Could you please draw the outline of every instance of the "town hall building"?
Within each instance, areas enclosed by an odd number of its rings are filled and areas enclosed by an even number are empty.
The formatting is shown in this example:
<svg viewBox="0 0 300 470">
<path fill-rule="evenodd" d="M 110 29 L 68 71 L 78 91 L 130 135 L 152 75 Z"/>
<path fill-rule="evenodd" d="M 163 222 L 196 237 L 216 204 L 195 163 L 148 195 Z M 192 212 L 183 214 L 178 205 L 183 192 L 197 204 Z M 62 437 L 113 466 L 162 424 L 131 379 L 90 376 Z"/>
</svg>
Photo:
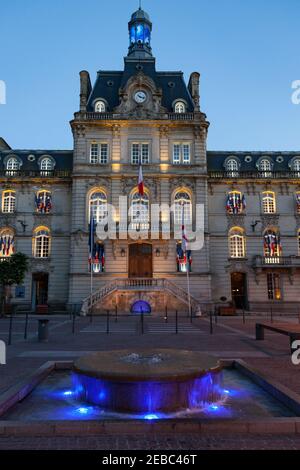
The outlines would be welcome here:
<svg viewBox="0 0 300 470">
<path fill-rule="evenodd" d="M 99 71 L 93 85 L 87 71 L 80 72 L 80 106 L 70 123 L 74 139 L 73 151 L 11 149 L 4 139 L 0 139 L 0 188 L 1 192 L 0 235 L 0 256 L 3 260 L 16 252 L 26 253 L 31 265 L 22 286 L 14 286 L 12 302 L 29 306 L 35 311 L 39 305 L 47 305 L 55 311 L 77 305 L 85 313 L 117 310 L 121 313 L 138 313 L 139 309 L 159 314 L 167 309 L 188 312 L 190 307 L 193 314 L 208 312 L 221 305 L 258 312 L 272 307 L 284 313 L 299 309 L 300 267 L 300 152 L 238 152 L 208 151 L 206 145 L 209 123 L 201 108 L 200 97 L 200 73 L 193 72 L 187 85 L 181 71 L 158 71 L 151 47 L 152 24 L 147 13 L 140 9 L 133 14 L 129 23 L 129 49 L 121 71 Z M 203 248 L 184 251 L 182 236 L 175 228 L 183 224 L 195 230 L 196 205 L 204 207 Z M 94 233 L 92 251 L 90 223 L 100 224 L 107 216 L 109 204 L 116 208 L 113 217 L 116 229 L 114 238 L 100 238 Z M 141 234 L 136 240 L 126 236 L 120 212 L 120 195 L 129 206 L 129 222 Z M 162 207 L 172 207 L 171 216 L 161 210 L 155 237 L 151 236 L 151 207 L 154 203 Z M 141 196 L 137 186 L 140 167 L 142 168 L 144 190 Z M 166 237 L 163 226 L 167 219 L 170 223 L 170 237 Z"/>
</svg>

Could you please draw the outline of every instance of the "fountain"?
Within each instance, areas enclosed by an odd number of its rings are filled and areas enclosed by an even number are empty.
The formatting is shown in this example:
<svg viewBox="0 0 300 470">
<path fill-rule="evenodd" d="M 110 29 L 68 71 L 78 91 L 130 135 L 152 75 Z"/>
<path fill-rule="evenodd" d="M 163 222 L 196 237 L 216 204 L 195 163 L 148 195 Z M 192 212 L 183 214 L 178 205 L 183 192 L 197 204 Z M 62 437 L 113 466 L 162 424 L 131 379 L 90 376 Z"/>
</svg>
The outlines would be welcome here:
<svg viewBox="0 0 300 470">
<path fill-rule="evenodd" d="M 155 413 L 172 413 L 187 410 L 197 410 L 225 399 L 222 384 L 222 367 L 215 358 L 203 353 L 183 350 L 162 349 L 146 350 L 134 349 L 132 350 L 123 350 L 99 352 L 83 357 L 75 361 L 73 369 L 73 382 L 76 398 L 98 406 L 105 410 L 122 413 L 145 413 L 149 416 L 156 416 Z"/>
</svg>

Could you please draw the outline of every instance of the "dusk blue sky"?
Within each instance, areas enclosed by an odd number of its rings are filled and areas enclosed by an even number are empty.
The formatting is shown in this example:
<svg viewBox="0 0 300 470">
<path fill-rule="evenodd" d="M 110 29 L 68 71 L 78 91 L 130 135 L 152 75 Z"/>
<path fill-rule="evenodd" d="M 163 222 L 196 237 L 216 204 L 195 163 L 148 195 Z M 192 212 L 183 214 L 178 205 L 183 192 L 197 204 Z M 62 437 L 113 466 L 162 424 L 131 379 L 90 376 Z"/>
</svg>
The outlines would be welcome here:
<svg viewBox="0 0 300 470">
<path fill-rule="evenodd" d="M 143 0 L 143 7 L 149 13 L 153 23 L 152 44 L 158 70 L 183 70 L 187 82 L 191 72 L 197 69 L 201 74 L 201 108 L 210 122 L 208 150 L 300 150 L 300 105 L 291 104 L 291 82 L 300 78 L 299 29 L 300 0 Z M 7 83 L 7 105 L 0 105 L 0 135 L 15 149 L 72 149 L 72 134 L 68 123 L 79 107 L 79 70 L 88 69 L 93 82 L 98 69 L 123 69 L 123 59 L 128 49 L 128 35 L 127 24 L 131 14 L 139 6 L 136 0 L 0 0 L 0 79 Z"/>
</svg>

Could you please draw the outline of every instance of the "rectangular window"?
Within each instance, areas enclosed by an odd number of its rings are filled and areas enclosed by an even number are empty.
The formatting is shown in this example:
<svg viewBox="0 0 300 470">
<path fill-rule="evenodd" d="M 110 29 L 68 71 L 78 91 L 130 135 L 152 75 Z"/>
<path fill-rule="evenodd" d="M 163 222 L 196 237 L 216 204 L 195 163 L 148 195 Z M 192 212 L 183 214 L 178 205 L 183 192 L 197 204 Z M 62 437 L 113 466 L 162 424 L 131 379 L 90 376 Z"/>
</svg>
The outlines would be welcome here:
<svg viewBox="0 0 300 470">
<path fill-rule="evenodd" d="M 107 164 L 108 162 L 108 155 L 109 147 L 107 143 L 92 143 L 90 149 L 90 163 L 95 164 Z"/>
<path fill-rule="evenodd" d="M 267 279 L 268 299 L 271 300 L 281 300 L 282 298 L 281 288 L 280 283 L 280 275 L 276 273 L 268 273 L 267 275 Z"/>
<path fill-rule="evenodd" d="M 143 164 L 149 164 L 150 160 L 150 148 L 149 143 L 132 143 L 131 148 L 131 162 L 133 165 L 137 165 L 141 162 Z"/>
<path fill-rule="evenodd" d="M 173 164 L 189 164 L 191 163 L 191 159 L 190 144 L 188 143 L 175 143 L 173 146 Z"/>
</svg>

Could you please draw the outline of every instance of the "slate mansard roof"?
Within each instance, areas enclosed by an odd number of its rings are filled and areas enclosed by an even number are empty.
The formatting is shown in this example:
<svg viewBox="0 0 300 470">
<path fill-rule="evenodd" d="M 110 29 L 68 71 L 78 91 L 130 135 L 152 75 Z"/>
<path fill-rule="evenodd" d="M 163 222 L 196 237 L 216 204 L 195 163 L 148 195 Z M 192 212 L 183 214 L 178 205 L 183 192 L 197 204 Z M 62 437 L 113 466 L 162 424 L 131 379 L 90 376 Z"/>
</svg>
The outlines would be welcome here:
<svg viewBox="0 0 300 470">
<path fill-rule="evenodd" d="M 15 156 L 22 161 L 21 171 L 36 172 L 40 172 L 39 161 L 42 156 L 50 156 L 54 160 L 55 164 L 54 171 L 66 171 L 71 172 L 73 165 L 73 151 L 69 150 L 30 150 L 0 149 L 0 172 L 5 170 L 5 161 L 11 156 Z"/>
<path fill-rule="evenodd" d="M 286 151 L 282 152 L 270 151 L 207 151 L 207 163 L 208 171 L 225 171 L 225 163 L 228 158 L 235 158 L 239 164 L 239 170 L 242 172 L 251 172 L 257 171 L 257 164 L 260 159 L 265 158 L 269 159 L 272 164 L 272 171 L 277 172 L 292 170 L 289 165 L 294 158 L 300 158 L 300 149 L 298 152 L 292 151 L 290 152 Z"/>
<path fill-rule="evenodd" d="M 170 72 L 156 71 L 154 59 L 142 60 L 132 60 L 126 58 L 124 71 L 98 71 L 97 78 L 89 98 L 87 106 L 87 112 L 94 112 L 93 104 L 96 99 L 104 99 L 107 103 L 109 112 L 111 112 L 120 104 L 119 95 L 119 90 L 125 87 L 128 80 L 133 76 L 141 72 L 152 79 L 158 88 L 162 89 L 162 106 L 166 108 L 169 112 L 173 112 L 173 103 L 177 100 L 184 100 L 187 105 L 187 112 L 194 112 L 194 105 L 190 94 L 184 79 L 183 72 L 179 71 Z"/>
</svg>

